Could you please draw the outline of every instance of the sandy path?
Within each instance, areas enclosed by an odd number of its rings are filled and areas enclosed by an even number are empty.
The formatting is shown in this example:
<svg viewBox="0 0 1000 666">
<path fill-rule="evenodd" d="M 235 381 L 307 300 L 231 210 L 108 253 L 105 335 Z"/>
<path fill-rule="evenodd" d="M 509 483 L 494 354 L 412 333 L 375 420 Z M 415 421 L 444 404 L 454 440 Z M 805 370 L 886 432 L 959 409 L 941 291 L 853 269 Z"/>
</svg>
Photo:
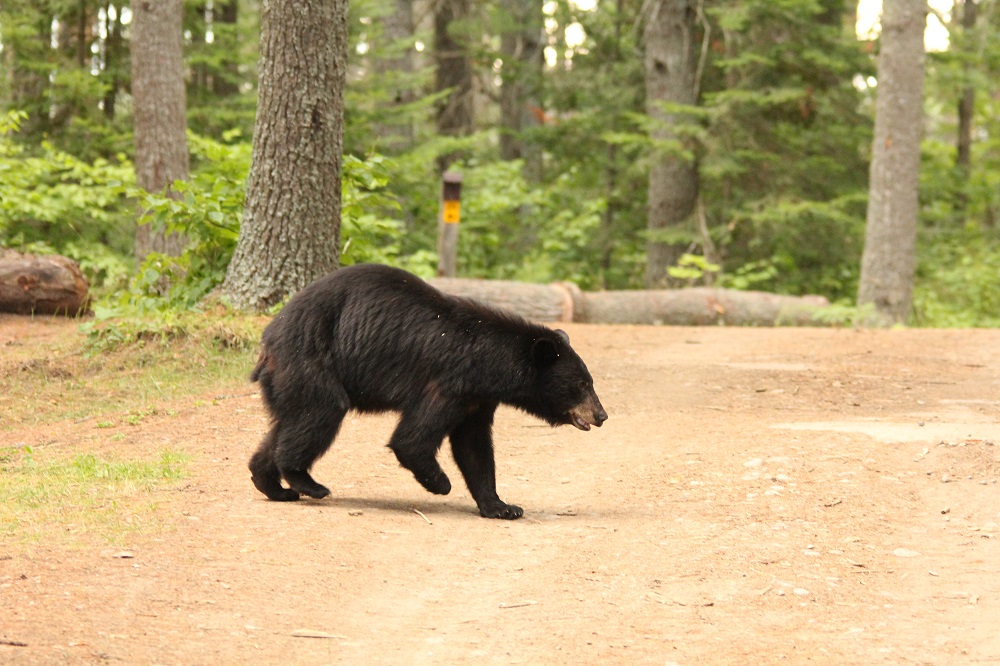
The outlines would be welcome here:
<svg viewBox="0 0 1000 666">
<path fill-rule="evenodd" d="M 393 418 L 350 416 L 335 447 L 313 474 L 334 491 L 330 499 L 289 504 L 267 503 L 250 485 L 244 462 L 266 427 L 254 386 L 220 386 L 215 404 L 177 403 L 175 415 L 150 417 L 115 444 L 91 422 L 8 432 L 3 443 L 128 450 L 131 455 L 153 455 L 167 445 L 192 453 L 191 477 L 157 496 L 164 529 L 134 538 L 129 559 L 113 557 L 120 549 L 86 543 L 32 546 L 0 541 L 0 640 L 24 645 L 0 645 L 0 663 L 234 664 L 239 663 L 732 663 L 996 663 L 1000 658 L 1000 490 L 1000 331 L 857 331 L 574 326 L 567 329 L 592 371 L 611 420 L 600 430 L 552 429 L 512 410 L 497 415 L 499 495 L 527 510 L 516 522 L 481 520 L 446 450 L 441 457 L 456 489 L 446 499 L 426 494 L 384 448 Z M 299 629 L 326 637 L 297 637 Z"/>
</svg>

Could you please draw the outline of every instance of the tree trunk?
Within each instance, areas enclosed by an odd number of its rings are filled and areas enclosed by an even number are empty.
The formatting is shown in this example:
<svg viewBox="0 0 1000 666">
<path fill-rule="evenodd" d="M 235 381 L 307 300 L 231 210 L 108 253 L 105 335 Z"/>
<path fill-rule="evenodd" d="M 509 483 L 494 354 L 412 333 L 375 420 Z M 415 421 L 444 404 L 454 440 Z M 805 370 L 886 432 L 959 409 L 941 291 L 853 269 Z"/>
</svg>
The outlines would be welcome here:
<svg viewBox="0 0 1000 666">
<path fill-rule="evenodd" d="M 220 49 L 224 49 L 220 70 L 212 76 L 212 91 L 216 96 L 223 97 L 234 96 L 239 93 L 239 41 L 237 33 L 238 5 L 237 0 L 219 0 L 213 4 L 213 24 L 215 31 L 215 42 Z"/>
<path fill-rule="evenodd" d="M 105 78 L 107 85 L 103 99 L 103 111 L 106 118 L 112 122 L 115 118 L 115 110 L 118 94 L 123 82 L 122 77 L 124 46 L 120 8 L 115 7 L 113 20 L 111 16 L 111 2 L 104 3 L 107 35 L 105 39 L 104 71 L 102 74 Z"/>
<path fill-rule="evenodd" d="M 82 69 L 86 67 L 90 55 L 89 50 L 90 44 L 88 30 L 90 17 L 88 15 L 87 0 L 78 0 L 78 10 L 76 18 L 76 54 L 77 66 Z"/>
<path fill-rule="evenodd" d="M 401 107 L 412 103 L 417 98 L 413 87 L 414 57 L 413 39 L 415 30 L 413 0 L 395 0 L 389 14 L 381 18 L 381 50 L 385 53 L 375 58 L 372 64 L 375 74 L 381 78 L 387 78 L 394 83 L 388 92 L 390 96 L 388 102 L 391 107 Z M 414 140 L 413 122 L 409 116 L 402 117 L 397 113 L 390 112 L 388 120 L 375 125 L 372 132 L 379 138 L 379 150 L 391 154 L 400 152 L 410 147 Z"/>
<path fill-rule="evenodd" d="M 647 226 L 651 236 L 648 241 L 646 282 L 649 288 L 669 284 L 668 268 L 675 264 L 685 249 L 693 232 L 691 221 L 698 194 L 698 165 L 693 155 L 694 145 L 676 130 L 686 119 L 685 114 L 663 108 L 664 104 L 679 105 L 693 105 L 697 102 L 695 74 L 698 60 L 694 32 L 696 8 L 691 0 L 659 0 L 652 3 L 644 29 L 647 112 L 652 121 L 651 137 L 655 143 L 649 177 Z"/>
<path fill-rule="evenodd" d="M 615 142 L 607 142 L 605 146 L 604 182 L 605 204 L 600 231 L 600 262 L 601 286 L 606 288 L 608 284 L 608 277 L 613 264 L 616 245 L 616 216 L 619 206 L 619 196 L 618 148 Z M 616 0 L 614 12 L 614 34 L 608 66 L 610 72 L 623 61 L 622 41 L 624 14 L 624 0 Z M 618 114 L 614 114 L 611 119 L 611 124 L 608 129 L 612 132 L 620 131 Z"/>
<path fill-rule="evenodd" d="M 341 190 L 340 170 L 343 145 L 343 100 L 347 63 L 347 0 L 263 0 L 259 97 L 246 202 L 239 238 L 222 290 L 236 308 L 262 310 L 278 303 L 317 278 L 337 268 L 339 261 L 339 241 Z"/>
<path fill-rule="evenodd" d="M 54 255 L 38 256 L 10 251 L 0 251 L 0 311 L 18 314 L 51 314 L 71 316 L 78 316 L 89 312 L 90 301 L 87 282 L 76 263 L 65 257 Z"/>
<path fill-rule="evenodd" d="M 958 127 L 956 164 L 963 176 L 963 180 L 967 180 L 971 164 L 971 138 L 975 99 L 975 89 L 967 83 L 963 89 L 958 105 Z M 962 32 L 964 40 L 969 40 L 974 31 L 976 22 L 976 3 L 972 0 L 963 0 L 962 5 Z M 967 76 L 969 68 L 967 64 L 963 66 L 963 71 Z M 963 181 L 962 187 L 968 184 Z"/>
<path fill-rule="evenodd" d="M 141 0 L 132 3 L 131 43 L 132 77 L 132 93 L 134 105 L 135 163 L 137 185 L 148 192 L 160 192 L 170 187 L 173 181 L 187 179 L 189 174 L 189 157 L 186 138 L 186 96 L 182 50 L 182 0 Z M 140 263 L 151 251 L 177 256 L 184 250 L 184 238 L 178 234 L 154 233 L 148 224 L 140 224 L 137 230 L 135 252 Z"/>
<path fill-rule="evenodd" d="M 881 45 L 877 68 L 877 98 L 865 245 L 862 260 L 858 304 L 874 304 L 879 323 L 905 322 L 910 314 L 912 298 L 912 286 L 916 260 L 916 232 L 924 69 L 924 35 L 926 0 L 884 0 Z"/>
<path fill-rule="evenodd" d="M 502 81 L 500 95 L 501 128 L 499 150 L 501 158 L 505 160 L 525 159 L 525 175 L 535 183 L 541 179 L 541 150 L 525 140 L 524 131 L 538 125 L 542 109 L 539 94 L 544 64 L 542 39 L 544 34 L 542 4 L 539 0 L 502 0 L 501 5 L 501 29 Z"/>
<path fill-rule="evenodd" d="M 455 34 L 455 26 L 469 17 L 469 0 L 439 0 L 435 8 L 434 23 L 434 54 L 436 66 L 435 92 L 452 91 L 439 104 L 437 114 L 437 133 L 444 136 L 464 136 L 472 133 L 474 120 L 472 68 L 464 37 Z M 456 156 L 449 154 L 438 157 L 438 169 L 443 173 Z"/>
</svg>

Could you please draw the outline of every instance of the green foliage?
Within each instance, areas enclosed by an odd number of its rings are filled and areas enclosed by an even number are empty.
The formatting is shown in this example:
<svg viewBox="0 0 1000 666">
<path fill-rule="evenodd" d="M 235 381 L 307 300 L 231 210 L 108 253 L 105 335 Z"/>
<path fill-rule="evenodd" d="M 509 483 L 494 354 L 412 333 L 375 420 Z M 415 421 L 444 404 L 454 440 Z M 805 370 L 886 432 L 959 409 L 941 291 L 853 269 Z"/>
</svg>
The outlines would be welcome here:
<svg viewBox="0 0 1000 666">
<path fill-rule="evenodd" d="M 260 323 L 252 319 L 236 316 L 217 307 L 209 311 L 210 317 L 205 312 L 187 311 L 176 308 L 143 309 L 142 301 L 129 308 L 97 306 L 93 320 L 80 326 L 86 337 L 85 351 L 90 356 L 129 349 L 148 347 L 166 350 L 176 344 L 193 344 L 221 352 L 230 350 L 249 352 L 257 349 L 260 335 Z"/>
<path fill-rule="evenodd" d="M 757 202 L 757 206 L 734 218 L 727 229 L 726 245 L 732 256 L 764 258 L 745 261 L 723 275 L 722 283 L 735 288 L 752 287 L 756 289 L 792 294 L 813 293 L 826 295 L 833 300 L 853 299 L 856 293 L 863 239 L 866 195 L 854 193 L 823 202 L 779 198 Z"/>
<path fill-rule="evenodd" d="M 576 197 L 579 174 L 572 170 L 549 182 L 533 186 L 525 179 L 522 161 L 470 161 L 452 167 L 463 174 L 462 217 L 459 230 L 458 265 L 462 275 L 543 282 L 569 280 L 586 289 L 600 288 L 604 275 L 594 267 L 594 257 L 600 250 L 602 239 L 601 228 L 606 205 L 602 199 L 579 201 Z M 435 201 L 434 220 L 438 216 Z"/>
<path fill-rule="evenodd" d="M 670 277 L 676 280 L 685 282 L 689 285 L 693 285 L 703 281 L 710 281 L 712 275 L 718 273 L 721 267 L 717 264 L 708 261 L 704 256 L 685 253 L 680 258 L 676 266 L 668 267 L 667 271 Z"/>
<path fill-rule="evenodd" d="M 914 294 L 914 323 L 919 326 L 940 327 L 1000 327 L 1000 281 L 996 280 L 1000 272 L 1000 237 L 971 226 L 965 230 L 945 231 L 925 231 L 921 237 L 921 248 Z"/>
<path fill-rule="evenodd" d="M 0 245 L 28 252 L 59 253 L 76 259 L 93 286 L 109 288 L 120 284 L 131 269 L 128 260 L 123 258 L 132 244 L 132 212 L 118 184 L 134 180 L 134 170 L 125 156 L 120 155 L 113 161 L 98 158 L 89 164 L 45 142 L 41 143 L 37 154 L 33 154 L 12 139 L 12 135 L 27 114 L 11 110 L 0 121 Z"/>
<path fill-rule="evenodd" d="M 586 288 L 626 288 L 642 286 L 645 267 L 646 192 L 650 151 L 649 124 L 645 114 L 645 90 L 641 42 L 642 2 L 598 3 L 594 11 L 581 11 L 569 2 L 557 2 L 552 18 L 565 26 L 577 21 L 585 29 L 587 40 L 573 55 L 571 67 L 557 67 L 546 73 L 543 103 L 546 113 L 545 121 L 525 137 L 545 151 L 543 186 L 553 219 L 541 223 L 550 226 L 554 249 L 566 247 L 557 255 L 546 257 L 544 247 L 532 246 L 540 264 L 548 264 L 547 278 L 578 281 Z M 566 258 L 573 264 L 564 266 Z"/>
<path fill-rule="evenodd" d="M 130 313 L 141 315 L 194 307 L 222 282 L 237 241 L 245 196 L 245 187 L 252 151 L 249 143 L 240 140 L 238 131 L 225 134 L 226 143 L 189 133 L 188 139 L 193 159 L 189 181 L 175 181 L 172 187 L 177 197 L 130 188 L 127 193 L 138 201 L 143 213 L 139 223 L 152 225 L 153 230 L 184 234 L 188 244 L 179 258 L 151 252 L 131 280 L 130 288 L 105 305 L 109 309 L 107 315 Z M 399 209 L 399 203 L 385 192 L 388 181 L 386 158 L 374 154 L 363 160 L 347 154 L 342 163 L 342 215 L 341 219 L 342 263 L 399 263 L 403 224 L 387 215 Z M 409 267 L 425 274 L 430 263 L 428 255 L 409 258 Z"/>
<path fill-rule="evenodd" d="M 861 306 L 857 306 L 840 303 L 834 303 L 826 307 L 817 309 L 812 316 L 819 323 L 826 325 L 840 327 L 863 327 L 878 321 L 878 316 L 873 303 L 867 303 Z"/>
<path fill-rule="evenodd" d="M 755 290 L 762 289 L 764 285 L 774 282 L 779 275 L 779 268 L 772 259 L 766 259 L 745 264 L 734 271 L 721 276 L 720 286 L 741 290 Z"/>
<path fill-rule="evenodd" d="M 913 302 L 913 323 L 922 326 L 946 327 L 965 326 L 1000 326 L 1000 290 L 996 277 L 1000 264 L 1000 236 L 997 225 L 1000 202 L 1000 101 L 995 93 L 1000 65 L 1000 42 L 995 3 L 979 3 L 980 17 L 976 27 L 970 31 L 958 24 L 958 12 L 954 12 L 950 29 L 951 49 L 928 57 L 925 90 L 925 126 L 920 177 L 920 227 L 918 239 L 918 263 Z M 967 169 L 957 164 L 956 138 L 958 133 L 956 104 L 968 87 L 974 92 L 970 164 Z"/>
<path fill-rule="evenodd" d="M 389 178 L 387 160 L 384 156 L 374 154 L 363 160 L 351 155 L 345 155 L 342 163 L 341 252 L 341 265 L 360 263 L 398 263 L 400 256 L 400 242 L 404 227 L 403 223 L 388 216 L 400 210 L 399 202 L 388 193 Z"/>
<path fill-rule="evenodd" d="M 141 312 L 160 309 L 192 307 L 221 282 L 236 244 L 245 196 L 245 184 L 251 157 L 250 143 L 238 141 L 239 132 L 225 134 L 226 143 L 189 133 L 188 142 L 192 155 L 191 175 L 188 181 L 175 181 L 173 188 L 176 198 L 132 188 L 128 195 L 138 200 L 143 213 L 139 224 L 151 224 L 154 230 L 183 234 L 188 244 L 180 257 L 171 257 L 157 253 L 149 254 L 133 278 L 129 292 L 122 295 L 122 303 L 129 303 Z"/>
<path fill-rule="evenodd" d="M 501 38 L 525 29 L 504 4 L 484 3 L 450 30 L 470 38 L 470 59 L 480 86 L 476 132 L 464 137 L 436 137 L 434 115 L 449 93 L 433 93 L 433 57 L 428 50 L 404 68 L 399 58 L 419 41 L 431 46 L 430 34 L 391 36 L 386 31 L 397 5 L 387 0 L 352 2 L 343 171 L 342 263 L 377 262 L 399 265 L 426 276 L 434 273 L 440 187 L 439 157 L 450 156 L 465 178 L 459 245 L 460 274 L 537 281 L 572 280 L 585 289 L 642 287 L 646 244 L 651 240 L 679 244 L 689 253 L 671 272 L 676 280 L 788 293 L 818 292 L 845 306 L 854 301 L 863 236 L 874 92 L 863 83 L 875 72 L 869 44 L 856 41 L 851 14 L 840 0 L 763 0 L 705 3 L 692 34 L 702 63 L 697 106 L 662 105 L 679 140 L 661 141 L 646 106 L 642 38 L 645 2 L 602 2 L 585 11 L 569 0 L 544 3 L 549 45 L 557 60 L 539 83 L 534 69 L 501 62 Z M 127 32 L 105 3 L 11 0 L 0 7 L 0 37 L 9 76 L 0 78 L 0 106 L 24 111 L 0 115 L 0 244 L 30 251 L 63 253 L 79 260 L 99 294 L 119 294 L 101 301 L 101 314 L 132 312 L 171 328 L 168 313 L 200 304 L 223 278 L 237 238 L 251 149 L 260 10 L 259 2 L 185 2 L 185 49 L 192 170 L 190 181 L 173 185 L 176 197 L 137 191 L 132 177 Z M 915 321 L 922 324 L 990 323 L 993 289 L 983 266 L 993 267 L 1000 196 L 1000 100 L 995 93 L 1000 54 L 995 2 L 988 0 L 973 30 L 950 24 L 951 50 L 928 57 L 921 192 L 921 238 Z M 703 259 L 703 235 L 689 227 L 650 234 L 645 227 L 649 165 L 671 154 L 696 161 L 705 229 L 721 265 L 717 270 Z M 528 148 L 523 161 L 499 161 L 498 86 L 511 78 L 530 89 L 533 123 L 518 136 Z M 153 254 L 136 271 L 131 260 L 134 226 L 140 210 L 143 223 L 184 233 L 190 244 L 180 259 Z M 966 87 L 976 90 L 971 168 L 955 166 L 955 104 Z M 587 37 L 579 46 L 567 45 L 565 27 L 581 24 Z M 59 30 L 84 18 L 91 31 Z"/>
<path fill-rule="evenodd" d="M 259 52 L 260 16 L 255 3 L 232 0 L 215 0 L 210 7 L 202 0 L 194 2 L 187 0 L 185 4 L 184 27 L 187 37 L 184 43 L 184 57 L 187 70 L 187 89 L 188 127 L 197 134 L 218 139 L 235 129 L 248 137 L 252 134 L 256 107 L 256 75 Z"/>
<path fill-rule="evenodd" d="M 852 84 L 854 76 L 872 74 L 872 64 L 843 21 L 843 4 L 835 0 L 721 3 L 707 10 L 727 37 L 706 73 L 705 105 L 710 117 L 701 166 L 701 192 L 710 228 L 724 258 L 723 284 L 792 293 L 821 293 L 835 300 L 854 299 L 862 243 L 867 189 L 867 152 L 871 139 L 871 117 L 865 114 L 862 94 Z"/>
</svg>

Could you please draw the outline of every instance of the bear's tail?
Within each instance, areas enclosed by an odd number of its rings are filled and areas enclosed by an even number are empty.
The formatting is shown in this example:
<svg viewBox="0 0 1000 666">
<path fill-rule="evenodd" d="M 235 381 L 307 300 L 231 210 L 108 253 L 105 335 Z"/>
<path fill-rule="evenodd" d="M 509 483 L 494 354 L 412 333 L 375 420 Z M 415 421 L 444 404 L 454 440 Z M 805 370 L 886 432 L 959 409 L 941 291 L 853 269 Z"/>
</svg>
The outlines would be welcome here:
<svg viewBox="0 0 1000 666">
<path fill-rule="evenodd" d="M 260 378 L 263 372 L 269 364 L 270 359 L 266 352 L 261 352 L 257 363 L 250 375 L 248 379 L 252 382 L 257 382 Z"/>
</svg>

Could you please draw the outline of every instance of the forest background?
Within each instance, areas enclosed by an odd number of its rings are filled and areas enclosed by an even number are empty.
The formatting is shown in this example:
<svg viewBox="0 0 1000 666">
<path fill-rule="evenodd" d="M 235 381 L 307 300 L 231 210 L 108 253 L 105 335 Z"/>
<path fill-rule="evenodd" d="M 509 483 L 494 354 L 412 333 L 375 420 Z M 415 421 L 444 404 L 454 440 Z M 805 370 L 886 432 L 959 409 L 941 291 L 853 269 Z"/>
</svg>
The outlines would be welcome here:
<svg viewBox="0 0 1000 666">
<path fill-rule="evenodd" d="M 428 277 L 435 272 L 441 172 L 458 170 L 464 177 L 458 266 L 461 275 L 534 281 L 568 280 L 587 290 L 707 284 L 791 294 L 816 293 L 848 308 L 855 303 L 864 241 L 875 108 L 877 31 L 858 37 L 859 4 L 842 0 L 708 1 L 693 3 L 691 49 L 696 57 L 693 99 L 649 103 L 649 1 L 623 0 L 593 2 L 508 0 L 351 0 L 342 171 L 341 264 L 373 261 L 398 265 Z M 175 73 L 185 81 L 190 173 L 172 192 L 146 192 L 136 184 L 133 112 L 140 105 L 131 82 L 132 14 L 128 4 L 88 0 L 5 0 L 0 15 L 0 245 L 27 252 L 56 252 L 77 259 L 101 300 L 98 315 L 193 307 L 222 282 L 239 235 L 256 109 L 261 7 L 256 1 L 183 2 L 183 60 Z M 1000 112 L 1000 18 L 995 0 L 932 5 L 927 23 L 939 29 L 925 64 L 916 280 L 910 323 L 928 326 L 994 326 L 1000 323 Z M 651 230 L 647 212 L 655 167 L 665 155 L 694 166 L 692 207 L 676 225 Z M 136 252 L 136 221 L 185 236 L 180 254 Z M 651 246 L 671 248 L 662 270 L 650 270 Z"/>
</svg>

